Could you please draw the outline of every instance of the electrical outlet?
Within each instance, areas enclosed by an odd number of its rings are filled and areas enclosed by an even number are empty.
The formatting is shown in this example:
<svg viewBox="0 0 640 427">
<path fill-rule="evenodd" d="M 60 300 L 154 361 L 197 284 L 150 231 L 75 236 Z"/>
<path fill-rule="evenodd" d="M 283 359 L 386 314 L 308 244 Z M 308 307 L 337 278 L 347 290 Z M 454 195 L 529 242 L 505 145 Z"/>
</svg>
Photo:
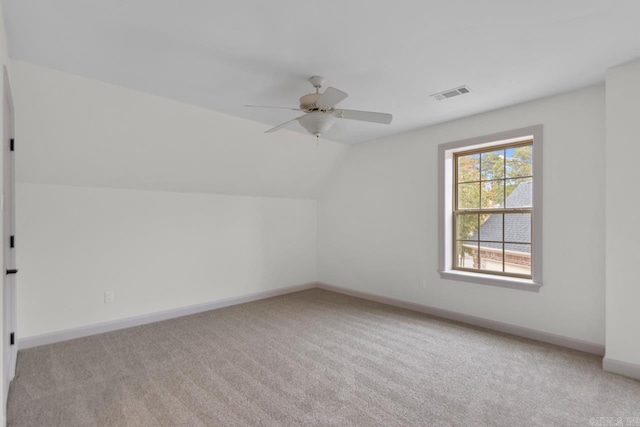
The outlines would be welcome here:
<svg viewBox="0 0 640 427">
<path fill-rule="evenodd" d="M 104 298 L 104 302 L 107 303 L 112 303 L 114 300 L 114 291 L 105 291 Z"/>
</svg>

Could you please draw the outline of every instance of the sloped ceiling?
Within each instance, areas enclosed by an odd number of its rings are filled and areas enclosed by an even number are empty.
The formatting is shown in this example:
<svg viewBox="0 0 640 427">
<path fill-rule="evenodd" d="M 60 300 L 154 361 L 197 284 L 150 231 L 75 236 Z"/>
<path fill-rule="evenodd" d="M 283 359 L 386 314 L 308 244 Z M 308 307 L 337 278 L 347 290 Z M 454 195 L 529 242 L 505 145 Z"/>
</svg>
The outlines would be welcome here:
<svg viewBox="0 0 640 427">
<path fill-rule="evenodd" d="M 404 0 L 389 2 L 330 0 L 319 1 L 275 0 L 218 1 L 184 0 L 178 2 L 143 0 L 117 0 L 94 2 L 83 0 L 3 0 L 11 57 L 264 123 L 254 129 L 258 133 L 296 116 L 295 111 L 246 109 L 243 104 L 263 104 L 296 107 L 298 98 L 312 89 L 305 79 L 316 74 L 325 75 L 327 83 L 351 94 L 341 107 L 394 113 L 394 122 L 388 126 L 342 120 L 326 137 L 340 142 L 356 143 L 553 94 L 603 81 L 606 68 L 640 56 L 640 32 L 638 26 L 640 2 L 633 0 L 550 0 L 524 1 L 481 0 L 477 1 Z M 433 101 L 428 95 L 465 84 L 470 86 L 472 93 L 445 101 Z M 297 123 L 290 129 L 305 132 Z"/>
<path fill-rule="evenodd" d="M 317 198 L 322 185 L 349 147 L 343 144 L 326 140 L 316 141 L 315 137 L 287 130 L 273 134 L 264 135 L 260 123 L 222 113 L 15 60 L 10 60 L 9 67 L 15 110 L 16 160 L 17 181 L 31 183 L 184 192 L 291 198 Z"/>
</svg>

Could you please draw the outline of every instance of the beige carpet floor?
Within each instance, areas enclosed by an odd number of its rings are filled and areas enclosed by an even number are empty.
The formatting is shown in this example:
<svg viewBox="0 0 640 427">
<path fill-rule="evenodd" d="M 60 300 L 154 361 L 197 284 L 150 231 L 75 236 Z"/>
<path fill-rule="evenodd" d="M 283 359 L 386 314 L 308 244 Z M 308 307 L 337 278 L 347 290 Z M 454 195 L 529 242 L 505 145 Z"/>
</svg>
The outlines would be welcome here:
<svg viewBox="0 0 640 427">
<path fill-rule="evenodd" d="M 147 325 L 20 351 L 17 372 L 9 394 L 8 421 L 10 426 L 353 426 L 562 426 L 585 425 L 598 421 L 590 417 L 640 417 L 640 382 L 602 371 L 600 357 L 429 317 L 425 315 L 317 289 L 297 293 Z"/>
</svg>

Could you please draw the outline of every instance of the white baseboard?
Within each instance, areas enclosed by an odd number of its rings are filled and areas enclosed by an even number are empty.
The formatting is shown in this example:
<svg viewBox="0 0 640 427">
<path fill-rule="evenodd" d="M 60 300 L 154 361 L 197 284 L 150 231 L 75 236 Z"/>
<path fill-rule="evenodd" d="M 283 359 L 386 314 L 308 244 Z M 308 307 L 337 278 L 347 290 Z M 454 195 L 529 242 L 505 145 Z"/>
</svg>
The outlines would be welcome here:
<svg viewBox="0 0 640 427">
<path fill-rule="evenodd" d="M 365 292 L 348 289 L 337 286 L 324 283 L 318 283 L 317 287 L 323 289 L 381 303 L 423 313 L 442 318 L 472 325 L 505 333 L 590 353 L 603 356 L 605 352 L 605 346 L 600 344 L 518 326 L 502 322 L 482 318 L 420 304 L 400 300 Z"/>
<path fill-rule="evenodd" d="M 141 325 L 189 315 L 216 309 L 301 291 L 316 287 L 316 282 L 291 286 L 235 297 L 228 298 L 195 305 L 162 311 L 84 326 L 67 330 L 39 335 L 22 338 L 18 340 L 18 348 L 23 349 L 70 340 L 83 337 Z"/>
<path fill-rule="evenodd" d="M 522 337 L 599 355 L 604 355 L 604 346 L 598 344 L 487 319 L 387 297 L 328 284 L 314 282 L 281 288 L 184 307 L 173 309 L 70 329 L 62 331 L 22 338 L 18 340 L 18 348 L 23 349 L 60 342 L 97 334 L 170 319 L 230 306 L 291 293 L 318 287 L 327 290 L 419 312 L 442 318 L 460 322 Z M 615 373 L 632 372 L 640 368 L 634 365 L 627 367 L 624 362 L 615 361 L 610 359 L 611 369 L 604 369 Z"/>
<path fill-rule="evenodd" d="M 640 379 L 640 364 L 636 364 L 628 362 L 618 360 L 607 357 L 604 357 L 603 362 L 603 370 L 617 374 L 636 379 Z"/>
</svg>

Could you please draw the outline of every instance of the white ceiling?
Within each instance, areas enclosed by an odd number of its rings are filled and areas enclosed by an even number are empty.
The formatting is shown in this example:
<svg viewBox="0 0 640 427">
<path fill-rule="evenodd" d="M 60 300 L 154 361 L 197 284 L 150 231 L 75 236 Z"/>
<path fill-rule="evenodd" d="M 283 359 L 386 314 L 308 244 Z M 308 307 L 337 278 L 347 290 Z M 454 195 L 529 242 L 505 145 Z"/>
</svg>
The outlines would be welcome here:
<svg viewBox="0 0 640 427">
<path fill-rule="evenodd" d="M 325 137 L 341 142 L 356 143 L 601 82 L 607 68 L 640 56 L 639 0 L 476 0 L 396 0 L 388 3 L 359 0 L 332 0 L 316 1 L 282 0 L 207 1 L 109 0 L 97 1 L 75 0 L 2 0 L 8 35 L 10 57 L 201 106 L 265 123 L 264 129 L 296 117 L 296 111 L 248 109 L 243 104 L 260 104 L 297 107 L 298 97 L 313 90 L 305 79 L 315 74 L 326 76 L 328 84 L 351 94 L 340 106 L 344 108 L 389 112 L 395 116 L 391 126 L 343 120 Z M 444 101 L 431 100 L 429 94 L 466 84 L 473 93 Z M 296 122 L 291 128 L 306 132 Z"/>
</svg>

